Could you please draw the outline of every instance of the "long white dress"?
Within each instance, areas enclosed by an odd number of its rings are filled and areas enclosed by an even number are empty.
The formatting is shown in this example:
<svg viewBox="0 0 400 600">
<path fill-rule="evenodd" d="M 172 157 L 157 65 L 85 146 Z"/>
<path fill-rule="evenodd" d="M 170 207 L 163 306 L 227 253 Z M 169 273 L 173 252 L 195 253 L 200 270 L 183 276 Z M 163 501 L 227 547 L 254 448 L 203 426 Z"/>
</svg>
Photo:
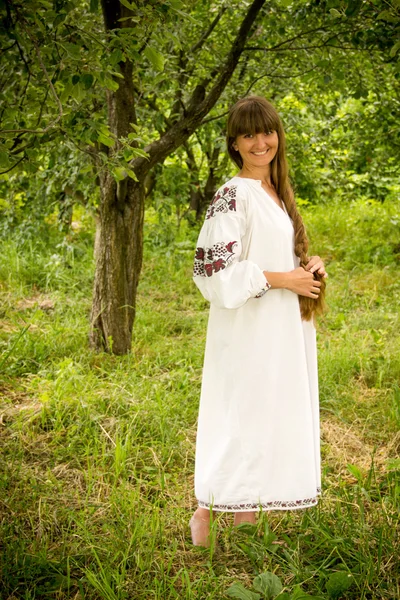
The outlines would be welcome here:
<svg viewBox="0 0 400 600">
<path fill-rule="evenodd" d="M 194 266 L 194 280 L 203 295 L 211 304 L 208 324 L 196 445 L 195 492 L 200 507 L 221 511 L 249 511 L 304 508 L 316 504 L 320 488 L 320 448 L 317 364 L 315 330 L 313 323 L 301 320 L 298 295 L 285 289 L 271 289 L 260 297 L 256 297 L 265 287 L 264 271 L 287 272 L 297 267 L 299 262 L 294 252 L 294 230 L 288 214 L 280 208 L 261 186 L 261 181 L 235 176 L 219 189 L 208 209 L 198 241 Z"/>
</svg>

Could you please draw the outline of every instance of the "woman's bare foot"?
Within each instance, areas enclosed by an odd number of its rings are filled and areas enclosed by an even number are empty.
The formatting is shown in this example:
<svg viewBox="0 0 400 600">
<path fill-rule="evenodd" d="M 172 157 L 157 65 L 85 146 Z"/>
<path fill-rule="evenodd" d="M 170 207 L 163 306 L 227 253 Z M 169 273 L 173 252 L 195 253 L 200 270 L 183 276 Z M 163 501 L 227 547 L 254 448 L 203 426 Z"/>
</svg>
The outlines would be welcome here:
<svg viewBox="0 0 400 600">
<path fill-rule="evenodd" d="M 236 512 L 234 518 L 234 524 L 235 526 L 239 525 L 243 523 L 256 524 L 256 512 L 252 511 L 253 512 Z"/>
<path fill-rule="evenodd" d="M 210 511 L 202 508 L 198 508 L 193 515 L 189 523 L 191 529 L 191 533 L 193 544 L 196 546 L 210 547 Z"/>
</svg>

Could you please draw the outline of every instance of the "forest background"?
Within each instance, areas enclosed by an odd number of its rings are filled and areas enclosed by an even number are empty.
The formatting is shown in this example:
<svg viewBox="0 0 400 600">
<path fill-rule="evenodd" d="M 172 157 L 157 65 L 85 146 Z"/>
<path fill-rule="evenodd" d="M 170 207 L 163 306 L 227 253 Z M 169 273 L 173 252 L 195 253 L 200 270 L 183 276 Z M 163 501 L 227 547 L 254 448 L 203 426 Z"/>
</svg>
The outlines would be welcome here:
<svg viewBox="0 0 400 600">
<path fill-rule="evenodd" d="M 160 1 L 2 0 L 1 9 L 0 138 L 0 327 L 0 455 L 0 597 L 7 599 L 60 598 L 139 599 L 160 598 L 301 598 L 392 599 L 400 597 L 399 576 L 400 417 L 399 300 L 400 221 L 399 110 L 400 1 L 346 0 Z M 229 105 L 250 92 L 264 95 L 275 104 L 285 124 L 292 181 L 312 243 L 311 250 L 325 258 L 329 275 L 328 312 L 319 322 L 319 356 L 324 497 L 316 509 L 264 515 L 256 527 L 232 528 L 229 516 L 221 514 L 214 526 L 215 539 L 209 551 L 192 547 L 187 522 L 194 505 L 193 472 L 196 421 L 208 308 L 190 280 L 193 252 L 204 211 L 217 187 L 236 171 L 225 155 L 224 129 Z"/>
</svg>

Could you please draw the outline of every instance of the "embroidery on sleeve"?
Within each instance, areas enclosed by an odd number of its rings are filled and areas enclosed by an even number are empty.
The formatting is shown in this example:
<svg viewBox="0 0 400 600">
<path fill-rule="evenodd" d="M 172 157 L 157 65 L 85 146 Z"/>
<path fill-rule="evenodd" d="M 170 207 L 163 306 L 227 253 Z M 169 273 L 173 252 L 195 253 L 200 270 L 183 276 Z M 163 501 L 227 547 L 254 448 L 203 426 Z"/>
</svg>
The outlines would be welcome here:
<svg viewBox="0 0 400 600">
<path fill-rule="evenodd" d="M 196 249 L 193 273 L 194 276 L 212 277 L 210 276 L 226 268 L 233 260 L 235 255 L 234 248 L 238 241 L 232 241 L 228 243 L 222 242 L 218 242 L 210 248 L 205 248 L 199 247 Z"/>
<path fill-rule="evenodd" d="M 236 201 L 237 185 L 227 186 L 217 192 L 207 210 L 205 219 L 207 220 L 219 213 L 226 213 L 229 211 L 236 211 Z"/>
</svg>

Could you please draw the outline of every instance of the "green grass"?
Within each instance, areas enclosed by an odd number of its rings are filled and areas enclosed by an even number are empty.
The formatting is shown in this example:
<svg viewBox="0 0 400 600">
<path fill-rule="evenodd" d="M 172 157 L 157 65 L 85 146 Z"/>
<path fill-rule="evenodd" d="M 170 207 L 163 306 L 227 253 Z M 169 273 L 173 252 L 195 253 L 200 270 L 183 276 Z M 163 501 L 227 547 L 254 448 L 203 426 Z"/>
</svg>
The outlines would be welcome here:
<svg viewBox="0 0 400 600">
<path fill-rule="evenodd" d="M 93 270 L 91 235 L 80 233 L 63 243 L 17 243 L 10 240 L 2 242 L 1 257 L 0 362 L 3 368 L 0 401 L 0 597 L 9 600 L 56 599 L 224 599 L 231 584 L 240 582 L 249 590 L 256 574 L 269 570 L 279 576 L 290 597 L 300 597 L 299 589 L 322 599 L 328 599 L 327 582 L 339 570 L 353 574 L 353 586 L 339 597 L 349 600 L 393 600 L 399 596 L 399 557 L 400 433 L 399 226 L 399 211 L 395 205 L 362 203 L 308 208 L 305 215 L 314 251 L 329 259 L 329 311 L 320 322 L 318 333 L 322 422 L 323 498 L 317 508 L 296 512 L 270 512 L 255 527 L 233 528 L 229 515 L 219 515 L 216 525 L 218 545 L 206 550 L 192 547 L 187 520 L 194 508 L 193 477 L 196 422 L 208 307 L 191 282 L 191 264 L 196 231 L 182 231 L 176 243 L 163 244 L 153 219 L 147 222 L 146 251 L 131 355 L 123 357 L 96 354 L 88 348 L 88 321 Z"/>
</svg>

